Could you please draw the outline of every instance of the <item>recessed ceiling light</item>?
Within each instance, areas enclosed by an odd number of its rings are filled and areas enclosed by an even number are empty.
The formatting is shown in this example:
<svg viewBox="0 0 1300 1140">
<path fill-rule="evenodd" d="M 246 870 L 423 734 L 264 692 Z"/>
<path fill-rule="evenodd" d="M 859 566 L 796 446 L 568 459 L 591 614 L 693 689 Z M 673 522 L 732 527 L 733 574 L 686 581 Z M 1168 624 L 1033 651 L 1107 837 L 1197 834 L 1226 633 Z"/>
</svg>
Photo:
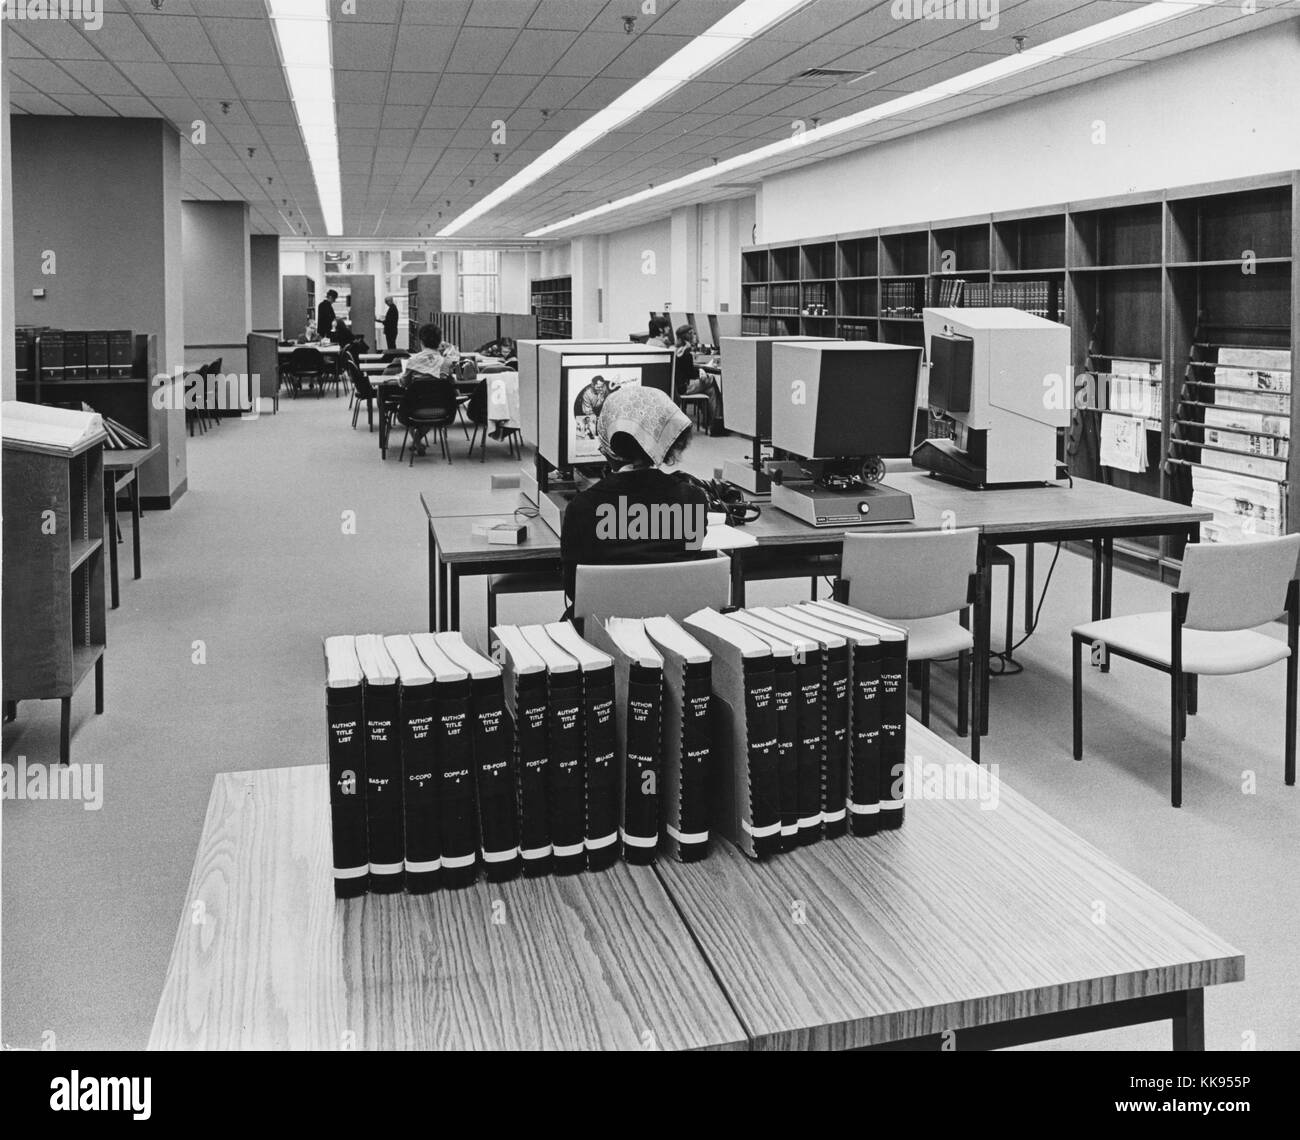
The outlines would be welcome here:
<svg viewBox="0 0 1300 1140">
<path fill-rule="evenodd" d="M 528 187 L 613 130 L 674 93 L 678 89 L 812 0 L 746 0 L 601 110 L 576 127 L 531 163 L 439 230 L 438 237 L 451 236 Z"/>
<path fill-rule="evenodd" d="M 315 181 L 326 233 L 331 236 L 341 236 L 343 231 L 341 178 L 335 104 L 329 10 L 328 0 L 266 0 L 283 69 Z"/>
<path fill-rule="evenodd" d="M 1120 15 L 993 62 L 920 90 L 725 160 L 660 185 L 657 189 L 640 191 L 566 219 L 528 232 L 525 237 L 536 238 L 708 181 L 719 176 L 807 148 L 809 143 L 822 141 L 896 115 L 986 85 L 1107 41 L 1125 36 L 1212 4 L 1215 0 L 1158 0 Z"/>
</svg>

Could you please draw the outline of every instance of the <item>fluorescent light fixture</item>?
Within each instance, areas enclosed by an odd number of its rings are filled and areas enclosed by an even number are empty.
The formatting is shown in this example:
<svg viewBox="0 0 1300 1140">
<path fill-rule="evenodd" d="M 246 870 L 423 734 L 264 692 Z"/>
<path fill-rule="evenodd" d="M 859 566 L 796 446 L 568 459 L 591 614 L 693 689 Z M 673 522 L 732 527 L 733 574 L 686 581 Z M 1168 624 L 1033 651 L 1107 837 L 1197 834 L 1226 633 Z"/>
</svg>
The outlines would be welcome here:
<svg viewBox="0 0 1300 1140">
<path fill-rule="evenodd" d="M 736 50 L 797 10 L 809 4 L 812 0 L 746 0 L 685 46 L 614 101 L 565 135 L 560 141 L 438 231 L 437 237 L 451 236 L 563 164 L 568 159 L 664 99 Z"/>
<path fill-rule="evenodd" d="M 540 238 L 555 232 L 730 173 L 778 157 L 841 134 L 998 81 L 1108 41 L 1123 37 L 1211 4 L 1215 0 L 1159 0 L 1081 30 L 1003 58 L 925 88 L 731 158 L 647 190 L 643 190 L 525 234 L 529 238 Z"/>
<path fill-rule="evenodd" d="M 328 0 L 266 0 L 283 68 L 312 170 L 327 236 L 343 235 L 341 181 Z"/>
</svg>

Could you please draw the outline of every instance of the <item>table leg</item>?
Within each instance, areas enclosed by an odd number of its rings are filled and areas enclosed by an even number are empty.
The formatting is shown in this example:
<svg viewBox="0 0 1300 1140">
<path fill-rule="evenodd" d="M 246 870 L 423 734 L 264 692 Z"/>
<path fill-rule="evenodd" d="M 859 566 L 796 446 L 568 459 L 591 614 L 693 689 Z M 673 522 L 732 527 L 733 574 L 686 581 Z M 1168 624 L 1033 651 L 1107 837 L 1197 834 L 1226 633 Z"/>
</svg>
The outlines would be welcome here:
<svg viewBox="0 0 1300 1140">
<path fill-rule="evenodd" d="M 734 549 L 731 553 L 731 605 L 737 607 L 743 607 L 745 603 L 745 581 L 743 552 Z"/>
<path fill-rule="evenodd" d="M 450 630 L 460 630 L 460 578 L 459 571 L 453 567 L 449 567 L 449 592 L 450 596 L 449 603 L 449 620 L 451 624 L 445 627 Z"/>
<path fill-rule="evenodd" d="M 1101 552 L 1101 542 L 1100 538 L 1093 538 L 1092 544 L 1091 612 L 1091 620 L 1095 622 L 1101 620 L 1102 593 Z"/>
<path fill-rule="evenodd" d="M 1107 536 L 1102 543 L 1102 592 L 1101 603 L 1103 620 L 1110 618 L 1113 581 L 1113 538 Z M 1109 653 L 1104 653 L 1100 669 L 1101 673 L 1108 673 L 1110 669 Z"/>
<path fill-rule="evenodd" d="M 133 528 L 133 539 L 134 579 L 138 580 L 142 577 L 140 523 L 141 519 L 139 470 L 132 473 L 130 496 Z"/>
<path fill-rule="evenodd" d="M 437 621 L 438 617 L 437 609 L 439 564 L 437 546 L 431 525 L 428 528 L 427 542 L 428 554 L 427 562 L 428 584 L 428 622 L 430 632 L 438 631 Z"/>
<path fill-rule="evenodd" d="M 991 632 L 991 568 L 986 560 L 980 571 L 978 599 L 975 618 L 978 642 L 978 655 L 980 674 L 979 734 L 988 735 L 990 688 L 988 678 Z"/>
<path fill-rule="evenodd" d="M 115 479 L 110 473 L 109 480 L 109 487 L 106 495 L 108 514 L 106 521 L 106 540 L 109 546 L 110 580 L 110 606 L 114 609 L 119 608 L 119 573 L 117 543 L 117 534 L 118 524 Z"/>
<path fill-rule="evenodd" d="M 65 697 L 60 700 L 61 709 L 60 714 L 60 764 L 68 765 L 70 761 L 70 729 L 71 697 Z"/>
<path fill-rule="evenodd" d="M 448 603 L 450 587 L 450 571 L 447 563 L 440 560 L 438 575 L 438 623 L 435 629 L 440 632 L 448 630 Z"/>
<path fill-rule="evenodd" d="M 104 709 L 104 657 L 102 652 L 95 663 L 95 710 L 97 715 L 103 713 Z"/>
<path fill-rule="evenodd" d="M 1025 590 L 1024 613 L 1024 627 L 1027 635 L 1032 628 L 1033 622 L 1034 594 L 1035 562 L 1035 545 L 1032 541 L 1026 544 L 1026 552 L 1024 570 Z"/>
<path fill-rule="evenodd" d="M 1183 1000 L 1180 1004 L 1180 1011 L 1172 1018 L 1172 1046 L 1174 1051 L 1205 1051 L 1204 1032 L 1204 989 L 1198 988 L 1186 991 L 1182 996 Z"/>
</svg>

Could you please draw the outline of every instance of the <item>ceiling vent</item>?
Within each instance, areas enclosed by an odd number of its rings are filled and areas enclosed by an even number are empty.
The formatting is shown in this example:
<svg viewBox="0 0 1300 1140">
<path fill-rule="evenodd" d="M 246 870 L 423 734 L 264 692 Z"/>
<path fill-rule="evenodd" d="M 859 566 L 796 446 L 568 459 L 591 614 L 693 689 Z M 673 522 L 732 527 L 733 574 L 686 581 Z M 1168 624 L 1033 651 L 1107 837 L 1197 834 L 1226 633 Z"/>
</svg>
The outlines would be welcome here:
<svg viewBox="0 0 1300 1140">
<path fill-rule="evenodd" d="M 801 82 L 852 83 L 871 75 L 875 72 L 862 72 L 851 69 L 819 68 L 810 68 L 795 76 L 792 82 Z"/>
</svg>

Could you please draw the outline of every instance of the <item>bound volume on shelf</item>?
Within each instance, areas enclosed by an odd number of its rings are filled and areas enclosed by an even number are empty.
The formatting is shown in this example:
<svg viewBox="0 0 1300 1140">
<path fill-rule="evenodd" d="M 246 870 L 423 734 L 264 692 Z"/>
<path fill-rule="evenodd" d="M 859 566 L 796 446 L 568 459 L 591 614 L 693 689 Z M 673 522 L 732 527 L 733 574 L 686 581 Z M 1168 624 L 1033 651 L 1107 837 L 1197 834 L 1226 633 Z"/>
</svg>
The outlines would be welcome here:
<svg viewBox="0 0 1300 1140">
<path fill-rule="evenodd" d="M 664 659 L 647 637 L 642 619 L 611 618 L 602 619 L 593 615 L 585 619 L 584 632 L 594 645 L 611 657 L 614 667 L 615 695 L 616 761 L 619 780 L 620 837 L 626 863 L 647 864 L 655 861 L 660 835 L 660 807 L 663 747 L 661 727 L 663 705 Z"/>
<path fill-rule="evenodd" d="M 651 644 L 663 657 L 664 695 L 662 721 L 664 791 L 662 799 L 662 844 L 667 853 L 682 862 L 698 861 L 708 855 L 710 839 L 710 783 L 714 768 L 712 729 L 712 657 L 708 650 L 670 617 L 647 618 L 643 626 Z"/>
<path fill-rule="evenodd" d="M 334 892 L 339 899 L 363 895 L 368 888 L 369 865 L 365 797 L 365 730 L 362 675 L 352 636 L 325 638 L 327 740 L 330 796 Z"/>
</svg>

